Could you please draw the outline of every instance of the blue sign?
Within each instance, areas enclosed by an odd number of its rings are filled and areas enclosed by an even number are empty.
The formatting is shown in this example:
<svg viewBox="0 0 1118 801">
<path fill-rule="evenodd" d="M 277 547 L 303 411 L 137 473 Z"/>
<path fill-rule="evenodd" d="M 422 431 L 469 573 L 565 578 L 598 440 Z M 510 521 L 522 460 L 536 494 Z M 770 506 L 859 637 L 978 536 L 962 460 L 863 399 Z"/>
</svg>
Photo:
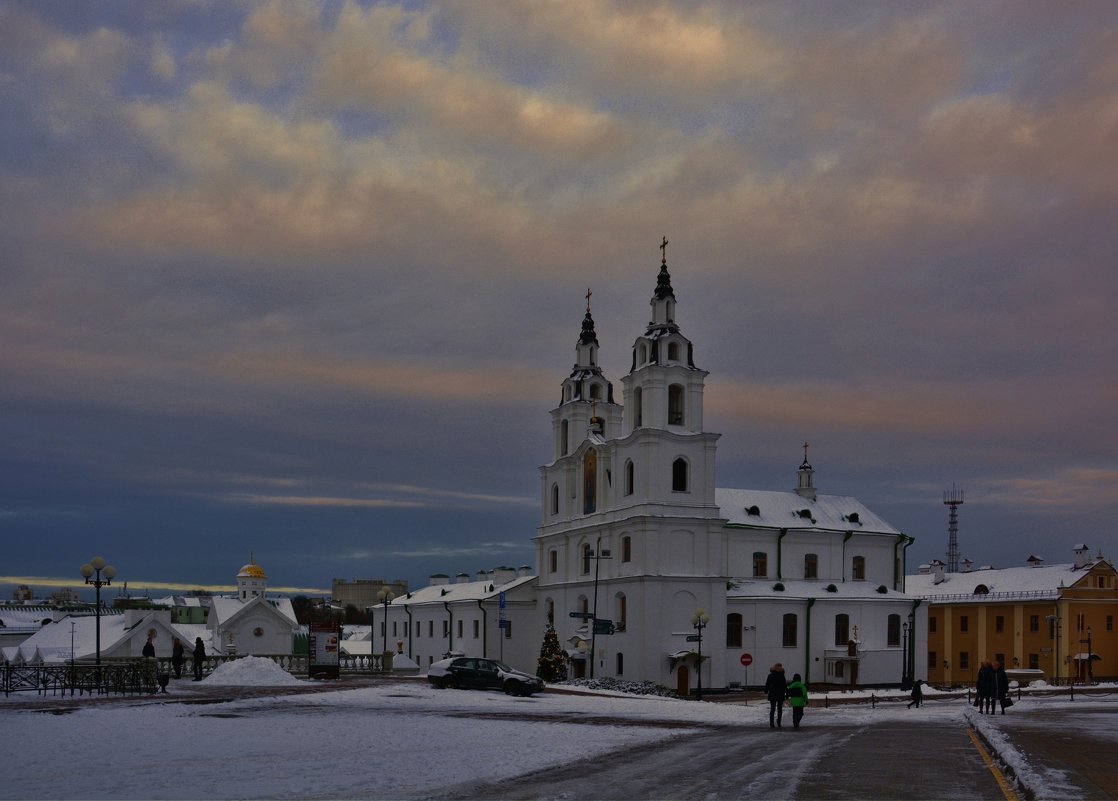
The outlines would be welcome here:
<svg viewBox="0 0 1118 801">
<path fill-rule="evenodd" d="M 500 619 L 498 622 L 498 629 L 505 629 L 509 627 L 509 622 L 505 619 Z"/>
<path fill-rule="evenodd" d="M 501 591 L 498 596 L 499 602 L 499 608 L 503 610 L 506 606 L 506 599 L 505 592 Z"/>
</svg>

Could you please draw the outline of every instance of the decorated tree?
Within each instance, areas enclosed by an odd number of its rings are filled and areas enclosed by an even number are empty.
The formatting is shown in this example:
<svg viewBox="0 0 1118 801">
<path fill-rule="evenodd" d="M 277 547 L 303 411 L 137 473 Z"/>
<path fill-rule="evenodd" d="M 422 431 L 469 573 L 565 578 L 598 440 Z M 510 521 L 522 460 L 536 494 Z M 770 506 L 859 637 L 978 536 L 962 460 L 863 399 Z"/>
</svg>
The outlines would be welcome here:
<svg viewBox="0 0 1118 801">
<path fill-rule="evenodd" d="M 545 633 L 538 662 L 537 675 L 546 682 L 560 682 L 567 680 L 566 655 L 560 644 L 554 627 L 548 623 Z"/>
</svg>

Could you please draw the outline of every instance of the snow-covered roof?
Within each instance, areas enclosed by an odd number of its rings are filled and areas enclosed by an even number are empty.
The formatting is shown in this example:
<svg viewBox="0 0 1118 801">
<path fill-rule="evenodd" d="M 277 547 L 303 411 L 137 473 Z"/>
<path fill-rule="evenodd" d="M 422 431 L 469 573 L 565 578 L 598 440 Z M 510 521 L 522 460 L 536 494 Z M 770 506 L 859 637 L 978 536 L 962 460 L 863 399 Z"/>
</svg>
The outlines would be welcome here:
<svg viewBox="0 0 1118 801">
<path fill-rule="evenodd" d="M 398 596 L 391 601 L 390 605 L 395 606 L 419 604 L 433 602 L 450 602 L 476 600 L 484 600 L 497 597 L 500 592 L 509 592 L 527 585 L 537 580 L 536 576 L 519 576 L 504 584 L 499 584 L 491 580 L 441 584 L 432 585 L 415 590 L 406 595 Z"/>
<path fill-rule="evenodd" d="M 950 596 L 954 600 L 1005 600 L 1013 596 L 1021 597 L 1053 598 L 1059 595 L 1061 588 L 1069 587 L 1082 578 L 1095 563 L 1076 569 L 1073 563 L 1042 566 L 1024 566 L 996 569 L 977 570 L 964 573 L 943 572 L 943 581 L 936 584 L 936 573 L 919 574 L 906 576 L 906 591 L 909 595 L 946 600 L 945 596 Z M 987 592 L 974 593 L 978 587 L 984 587 Z"/>
<path fill-rule="evenodd" d="M 715 500 L 729 524 L 770 528 L 851 531 L 900 535 L 898 530 L 871 511 L 858 500 L 850 496 L 818 495 L 814 500 L 789 492 L 719 488 L 715 492 Z"/>
<path fill-rule="evenodd" d="M 214 596 L 212 600 L 211 614 L 218 625 L 226 624 L 230 620 L 259 598 L 260 596 L 255 597 L 246 601 L 242 601 L 236 597 L 220 596 Z M 262 598 L 262 602 L 267 604 L 278 611 L 289 620 L 292 625 L 297 625 L 297 621 L 290 598 L 282 598 Z"/>
<path fill-rule="evenodd" d="M 727 599 L 746 598 L 753 600 L 761 598 L 784 599 L 831 598 L 854 599 L 886 599 L 892 601 L 905 598 L 906 594 L 895 591 L 887 587 L 884 593 L 878 591 L 881 585 L 865 581 L 855 581 L 837 582 L 825 580 L 736 578 L 729 581 L 730 586 L 727 590 Z M 774 589 L 778 584 L 783 586 L 784 590 Z M 828 590 L 828 586 L 834 586 L 835 592 Z"/>
<path fill-rule="evenodd" d="M 38 661 L 55 662 L 69 660 L 72 652 L 76 659 L 92 658 L 96 653 L 96 617 L 91 614 L 66 617 L 44 626 L 16 648 L 23 661 Z M 211 634 L 207 626 L 196 624 L 171 624 L 156 613 L 129 624 L 125 614 L 102 612 L 100 623 L 101 653 L 106 655 L 130 636 L 145 636 L 146 628 L 166 628 L 186 644 L 193 643 L 196 637 L 202 637 L 209 651 Z M 170 648 L 170 639 L 159 647 Z"/>
<path fill-rule="evenodd" d="M 16 629 L 37 629 L 42 625 L 42 621 L 52 619 L 54 610 L 50 607 L 40 605 L 32 606 L 2 605 L 0 609 L 0 628 L 9 630 Z"/>
</svg>

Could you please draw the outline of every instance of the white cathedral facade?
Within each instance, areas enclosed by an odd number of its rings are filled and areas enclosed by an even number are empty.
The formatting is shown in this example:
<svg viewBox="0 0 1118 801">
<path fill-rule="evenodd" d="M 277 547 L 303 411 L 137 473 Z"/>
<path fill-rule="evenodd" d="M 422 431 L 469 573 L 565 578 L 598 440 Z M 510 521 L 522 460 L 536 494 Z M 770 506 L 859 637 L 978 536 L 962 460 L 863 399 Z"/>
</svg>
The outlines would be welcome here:
<svg viewBox="0 0 1118 801">
<path fill-rule="evenodd" d="M 926 608 L 904 592 L 905 551 L 912 541 L 853 498 L 818 494 L 805 449 L 796 487 L 788 492 L 715 488 L 717 435 L 704 429 L 703 406 L 706 372 L 695 365 L 695 349 L 676 321 L 676 300 L 664 257 L 651 301 L 651 321 L 633 343 L 631 369 L 622 379 L 622 404 L 599 365 L 599 347 L 589 302 L 576 348 L 576 364 L 562 384 L 560 404 L 551 411 L 552 459 L 540 468 L 542 520 L 535 536 L 536 578 L 528 581 L 521 570 L 505 594 L 493 574 L 440 587 L 395 599 L 385 617 L 395 643 L 424 667 L 444 650 L 504 659 L 523 669 L 534 670 L 546 624 L 551 623 L 569 650 L 573 675 L 647 680 L 691 694 L 698 688 L 763 685 L 769 666 L 777 661 L 809 682 L 840 685 L 897 683 L 926 676 Z M 416 651 L 418 641 L 433 652 Z"/>
</svg>

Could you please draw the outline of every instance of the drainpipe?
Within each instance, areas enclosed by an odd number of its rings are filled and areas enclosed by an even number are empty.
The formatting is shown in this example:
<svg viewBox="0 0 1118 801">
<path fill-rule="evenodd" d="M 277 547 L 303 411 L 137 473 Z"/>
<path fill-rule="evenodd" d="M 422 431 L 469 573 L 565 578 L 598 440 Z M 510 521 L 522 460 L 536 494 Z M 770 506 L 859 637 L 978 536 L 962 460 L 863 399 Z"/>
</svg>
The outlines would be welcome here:
<svg viewBox="0 0 1118 801">
<path fill-rule="evenodd" d="M 805 634 L 805 659 L 804 678 L 805 684 L 810 683 L 811 679 L 810 669 L 811 661 L 811 610 L 816 602 L 816 598 L 808 598 L 807 602 Z"/>
<path fill-rule="evenodd" d="M 894 546 L 894 589 L 904 593 L 905 589 L 905 583 L 907 559 L 907 548 L 914 543 L 915 539 L 904 534 L 900 533 L 897 541 Z M 899 558 L 898 559 L 897 551 L 897 547 L 903 547 Z"/>
<path fill-rule="evenodd" d="M 842 542 L 842 581 L 846 582 L 846 572 L 845 570 L 846 562 L 845 558 L 846 546 L 847 541 L 853 536 L 854 532 L 852 531 L 847 531 Z"/>
<path fill-rule="evenodd" d="M 782 541 L 789 531 L 785 528 L 781 528 L 778 536 L 777 545 L 777 580 L 783 580 L 782 569 Z"/>
<path fill-rule="evenodd" d="M 448 648 L 448 652 L 453 651 L 454 632 L 453 627 L 454 622 L 453 618 L 453 614 L 450 608 L 449 603 L 444 601 L 443 603 L 448 615 L 448 633 L 449 639 Z"/>
<path fill-rule="evenodd" d="M 482 626 L 483 652 L 482 657 L 487 659 L 487 641 L 488 637 L 487 620 L 487 616 L 485 608 L 481 599 L 475 599 L 482 614 Z"/>
</svg>

